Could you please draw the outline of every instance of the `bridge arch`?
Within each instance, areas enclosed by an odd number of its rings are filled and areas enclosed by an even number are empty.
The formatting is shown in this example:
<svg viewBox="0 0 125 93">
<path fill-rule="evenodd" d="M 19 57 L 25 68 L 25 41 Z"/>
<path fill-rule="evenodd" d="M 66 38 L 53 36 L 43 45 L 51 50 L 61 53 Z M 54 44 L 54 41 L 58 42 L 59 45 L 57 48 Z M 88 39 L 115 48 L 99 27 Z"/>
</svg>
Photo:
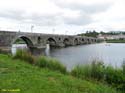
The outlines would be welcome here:
<svg viewBox="0 0 125 93">
<path fill-rule="evenodd" d="M 26 36 L 19 36 L 15 38 L 14 39 L 11 44 L 11 45 L 15 43 L 17 41 L 15 40 L 22 39 L 25 43 L 26 45 L 27 43 L 27 47 L 30 48 L 34 46 L 31 40 L 29 40 L 31 39 Z"/>
<path fill-rule="evenodd" d="M 66 46 L 70 46 L 70 40 L 67 38 L 66 37 L 63 41 L 63 44 Z"/>
<path fill-rule="evenodd" d="M 52 47 L 56 46 L 56 40 L 50 37 L 50 38 L 47 39 L 47 44 L 48 44 Z"/>
<path fill-rule="evenodd" d="M 77 38 L 75 38 L 74 41 L 74 45 L 78 45 L 79 43 Z"/>
<path fill-rule="evenodd" d="M 42 37 L 38 36 L 37 41 L 38 44 L 41 43 L 41 38 Z"/>
</svg>

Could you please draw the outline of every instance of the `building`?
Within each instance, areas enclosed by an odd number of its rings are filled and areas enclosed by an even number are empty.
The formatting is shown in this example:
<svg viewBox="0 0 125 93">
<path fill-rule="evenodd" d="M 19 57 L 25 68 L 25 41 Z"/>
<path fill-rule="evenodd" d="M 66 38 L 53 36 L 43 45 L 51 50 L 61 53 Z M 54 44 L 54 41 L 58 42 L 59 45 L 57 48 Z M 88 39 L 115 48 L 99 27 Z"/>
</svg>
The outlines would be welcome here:
<svg viewBox="0 0 125 93">
<path fill-rule="evenodd" d="M 121 34 L 115 35 L 105 35 L 99 34 L 98 37 L 100 39 L 105 39 L 103 40 L 112 39 L 125 39 L 125 34 L 124 36 L 121 32 Z"/>
</svg>

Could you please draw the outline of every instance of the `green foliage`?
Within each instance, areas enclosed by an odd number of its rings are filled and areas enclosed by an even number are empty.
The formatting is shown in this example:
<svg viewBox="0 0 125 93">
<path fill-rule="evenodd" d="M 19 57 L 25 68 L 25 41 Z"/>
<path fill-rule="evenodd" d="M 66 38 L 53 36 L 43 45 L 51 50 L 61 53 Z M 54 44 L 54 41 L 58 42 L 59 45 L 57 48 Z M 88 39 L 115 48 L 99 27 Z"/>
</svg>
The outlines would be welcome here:
<svg viewBox="0 0 125 93">
<path fill-rule="evenodd" d="M 78 65 L 71 71 L 71 75 L 72 75 L 79 78 L 85 79 L 86 78 L 90 78 L 91 76 L 91 67 L 88 65 Z"/>
<path fill-rule="evenodd" d="M 35 62 L 35 57 L 29 52 L 25 50 L 17 50 L 16 54 L 12 57 L 15 59 L 18 59 L 23 60 L 31 64 L 34 64 Z"/>
<path fill-rule="evenodd" d="M 34 57 L 31 53 L 25 50 L 26 51 L 22 50 L 18 50 L 14 56 L 12 57 L 15 59 L 19 59 L 27 62 L 31 64 L 34 64 L 40 67 L 47 68 L 53 70 L 59 71 L 63 73 L 66 73 L 66 67 L 63 65 L 57 60 L 50 58 L 48 58 L 44 56 L 38 58 Z"/>
<path fill-rule="evenodd" d="M 114 68 L 111 66 L 105 66 L 102 62 L 94 61 L 91 63 L 93 64 L 87 65 L 76 66 L 71 72 L 72 75 L 79 78 L 84 79 L 90 79 L 88 80 L 94 79 L 96 80 L 105 82 L 118 90 L 123 91 L 121 92 L 125 92 L 125 76 L 124 71 L 124 67 L 123 65 L 123 69 L 118 69 Z"/>
<path fill-rule="evenodd" d="M 91 65 L 91 69 L 92 73 L 91 71 L 91 77 L 97 79 L 98 80 L 102 80 L 103 79 L 104 71 L 105 66 L 104 66 L 103 62 L 97 61 L 93 61 Z"/>
<path fill-rule="evenodd" d="M 42 68 L 40 68 L 36 66 L 31 65 L 21 60 L 15 60 L 8 56 L 0 54 L 0 89 L 0 93 L 3 93 L 1 90 L 2 89 L 20 89 L 20 92 L 21 93 L 110 93 L 119 93 L 115 91 L 116 90 L 104 84 L 100 83 L 95 83 L 91 81 L 84 80 L 78 79 L 69 75 L 66 75 L 62 74 L 59 72 L 52 71 L 48 69 Z M 7 92 L 6 93 L 19 93 L 19 92 Z"/>
<path fill-rule="evenodd" d="M 0 54 L 9 54 L 9 51 L 3 48 L 2 50 L 0 47 Z"/>
<path fill-rule="evenodd" d="M 123 70 L 123 74 L 125 75 L 125 61 L 124 59 L 122 66 Z"/>
<path fill-rule="evenodd" d="M 13 43 L 16 44 L 26 44 L 24 40 L 20 38 L 19 38 Z"/>
<path fill-rule="evenodd" d="M 72 75 L 78 77 L 83 78 L 81 79 L 88 78 L 93 78 L 98 80 L 102 80 L 103 78 L 104 73 L 103 75 L 104 71 L 104 66 L 102 62 L 93 61 L 92 64 L 88 65 L 90 64 L 86 65 L 83 65 L 79 66 L 79 65 L 74 68 L 71 72 Z"/>
<path fill-rule="evenodd" d="M 36 63 L 37 66 L 47 68 L 52 70 L 59 71 L 63 73 L 66 73 L 66 67 L 57 60 L 56 59 L 48 58 L 44 56 L 40 57 L 39 57 Z"/>
<path fill-rule="evenodd" d="M 121 69 L 116 69 L 111 66 L 107 66 L 105 70 L 105 81 L 109 84 L 116 88 L 117 89 L 121 91 L 124 91 L 125 93 L 125 75 L 123 75 L 123 70 Z"/>
<path fill-rule="evenodd" d="M 123 40 L 119 39 L 109 39 L 111 40 L 106 40 L 107 43 L 125 43 L 125 42 L 124 38 Z"/>
<path fill-rule="evenodd" d="M 99 33 L 94 30 L 92 31 L 86 31 L 86 33 L 78 34 L 80 36 L 84 36 L 93 37 L 97 37 Z"/>
</svg>

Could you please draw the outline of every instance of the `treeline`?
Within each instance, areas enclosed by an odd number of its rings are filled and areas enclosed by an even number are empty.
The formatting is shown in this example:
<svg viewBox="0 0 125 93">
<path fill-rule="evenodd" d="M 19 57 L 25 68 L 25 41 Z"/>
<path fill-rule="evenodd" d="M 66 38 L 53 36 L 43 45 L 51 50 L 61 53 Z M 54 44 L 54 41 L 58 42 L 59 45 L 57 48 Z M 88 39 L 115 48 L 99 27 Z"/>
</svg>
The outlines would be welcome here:
<svg viewBox="0 0 125 93">
<path fill-rule="evenodd" d="M 98 32 L 94 30 L 92 31 L 87 31 L 84 33 L 78 34 L 78 36 L 83 36 L 94 37 L 98 37 L 99 34 L 104 35 L 117 35 L 121 34 L 125 35 L 125 32 L 120 31 L 116 31 L 115 33 L 115 31 L 105 32 L 102 31 Z"/>
</svg>

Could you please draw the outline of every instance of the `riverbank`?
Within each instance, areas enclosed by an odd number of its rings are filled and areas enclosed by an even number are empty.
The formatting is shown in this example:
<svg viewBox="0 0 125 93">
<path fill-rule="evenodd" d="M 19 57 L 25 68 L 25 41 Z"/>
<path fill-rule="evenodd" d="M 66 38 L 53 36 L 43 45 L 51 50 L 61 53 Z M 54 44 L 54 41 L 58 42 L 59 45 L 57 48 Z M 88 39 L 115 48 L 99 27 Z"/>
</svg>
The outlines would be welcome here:
<svg viewBox="0 0 125 93">
<path fill-rule="evenodd" d="M 114 39 L 116 40 L 112 39 L 114 40 L 106 40 L 107 43 L 125 43 L 125 40 L 118 40 Z"/>
<path fill-rule="evenodd" d="M 95 80 L 79 79 L 69 74 L 60 74 L 62 73 L 58 71 L 54 71 L 47 68 L 41 68 L 32 64 L 29 64 L 28 62 L 20 60 L 21 59 L 13 59 L 12 56 L 11 56 L 0 54 L 0 91 L 21 91 L 21 93 L 110 93 L 119 93 L 113 88 L 112 88 L 109 86 L 100 82 L 96 82 Z M 44 65 L 43 63 L 42 67 Z"/>
</svg>

